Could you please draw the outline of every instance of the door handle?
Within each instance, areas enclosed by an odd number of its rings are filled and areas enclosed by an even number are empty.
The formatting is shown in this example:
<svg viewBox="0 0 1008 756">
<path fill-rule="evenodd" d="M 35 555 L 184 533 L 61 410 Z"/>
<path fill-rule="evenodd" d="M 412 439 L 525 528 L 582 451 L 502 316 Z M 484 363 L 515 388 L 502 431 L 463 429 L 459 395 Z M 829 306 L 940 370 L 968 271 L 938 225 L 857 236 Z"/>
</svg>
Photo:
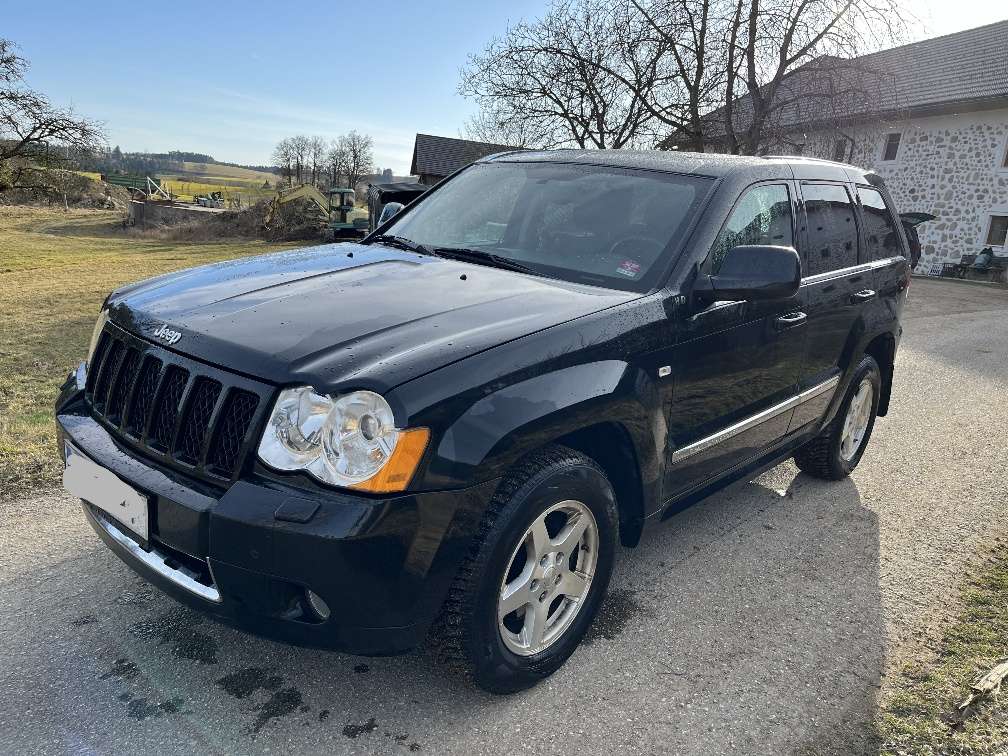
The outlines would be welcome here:
<svg viewBox="0 0 1008 756">
<path fill-rule="evenodd" d="M 876 295 L 876 291 L 869 289 L 864 289 L 851 295 L 850 300 L 852 304 L 872 300 Z"/>
<path fill-rule="evenodd" d="M 807 314 L 799 311 L 786 314 L 776 318 L 775 323 L 777 330 L 783 330 L 797 326 L 805 322 L 807 318 Z"/>
</svg>

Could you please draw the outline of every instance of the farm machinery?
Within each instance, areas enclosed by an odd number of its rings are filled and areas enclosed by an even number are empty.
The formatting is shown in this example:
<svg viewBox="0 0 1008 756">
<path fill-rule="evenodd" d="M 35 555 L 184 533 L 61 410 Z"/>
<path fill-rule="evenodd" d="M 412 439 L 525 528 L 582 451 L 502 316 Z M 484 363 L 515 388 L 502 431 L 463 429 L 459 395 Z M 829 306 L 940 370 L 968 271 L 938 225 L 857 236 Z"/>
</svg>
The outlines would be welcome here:
<svg viewBox="0 0 1008 756">
<path fill-rule="evenodd" d="M 263 226 L 268 230 L 275 219 L 280 207 L 290 202 L 301 199 L 307 200 L 318 211 L 321 235 L 325 241 L 346 240 L 363 238 L 368 233 L 368 217 L 366 211 L 355 210 L 355 190 L 348 188 L 333 188 L 324 193 L 315 187 L 307 184 L 299 187 L 279 191 L 272 200 L 266 214 Z"/>
</svg>

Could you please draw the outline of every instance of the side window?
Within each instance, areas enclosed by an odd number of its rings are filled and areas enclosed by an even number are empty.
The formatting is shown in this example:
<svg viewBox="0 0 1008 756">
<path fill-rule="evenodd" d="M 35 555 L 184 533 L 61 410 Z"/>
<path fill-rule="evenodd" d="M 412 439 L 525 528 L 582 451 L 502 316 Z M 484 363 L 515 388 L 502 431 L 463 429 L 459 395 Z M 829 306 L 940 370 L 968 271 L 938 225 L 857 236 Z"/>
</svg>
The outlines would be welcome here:
<svg viewBox="0 0 1008 756">
<path fill-rule="evenodd" d="M 854 208 L 846 190 L 842 185 L 828 184 L 801 184 L 807 223 L 807 276 L 858 265 L 858 233 Z"/>
<path fill-rule="evenodd" d="M 860 186 L 857 191 L 862 205 L 865 230 L 867 260 L 878 260 L 905 254 L 901 242 L 895 219 L 886 205 L 880 191 Z"/>
<path fill-rule="evenodd" d="M 793 246 L 792 218 L 790 196 L 787 186 L 783 184 L 768 184 L 748 189 L 736 205 L 724 226 L 719 233 L 711 249 L 711 273 L 716 274 L 720 269 L 722 261 L 730 248 L 741 245 L 762 245 Z"/>
</svg>

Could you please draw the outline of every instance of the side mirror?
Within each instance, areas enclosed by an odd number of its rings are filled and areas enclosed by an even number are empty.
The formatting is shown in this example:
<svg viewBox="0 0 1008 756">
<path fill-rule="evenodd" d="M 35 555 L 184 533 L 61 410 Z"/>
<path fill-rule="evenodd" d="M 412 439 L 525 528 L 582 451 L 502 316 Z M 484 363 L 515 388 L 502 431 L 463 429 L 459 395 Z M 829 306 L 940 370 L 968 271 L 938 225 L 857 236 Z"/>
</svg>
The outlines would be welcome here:
<svg viewBox="0 0 1008 756">
<path fill-rule="evenodd" d="M 394 216 L 403 209 L 404 205 L 402 203 L 394 202 L 388 202 L 383 208 L 380 214 L 376 227 L 383 224 Z"/>
<path fill-rule="evenodd" d="M 797 295 L 801 279 L 801 266 L 798 254 L 793 247 L 762 245 L 741 245 L 729 249 L 722 262 L 717 274 L 704 277 L 697 282 L 696 291 L 712 301 L 728 301 L 786 299 Z"/>
</svg>

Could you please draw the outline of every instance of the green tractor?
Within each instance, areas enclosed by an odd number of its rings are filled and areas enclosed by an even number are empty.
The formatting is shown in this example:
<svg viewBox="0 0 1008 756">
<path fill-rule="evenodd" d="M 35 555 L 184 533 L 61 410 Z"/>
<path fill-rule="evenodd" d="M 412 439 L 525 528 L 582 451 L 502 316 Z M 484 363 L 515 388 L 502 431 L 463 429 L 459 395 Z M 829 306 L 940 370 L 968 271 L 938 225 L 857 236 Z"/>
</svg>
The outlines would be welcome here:
<svg viewBox="0 0 1008 756">
<path fill-rule="evenodd" d="M 354 190 L 349 188 L 334 188 L 327 191 L 329 212 L 327 225 L 323 229 L 323 238 L 328 241 L 363 238 L 368 232 L 368 211 L 356 209 L 355 203 L 356 195 Z"/>
</svg>

